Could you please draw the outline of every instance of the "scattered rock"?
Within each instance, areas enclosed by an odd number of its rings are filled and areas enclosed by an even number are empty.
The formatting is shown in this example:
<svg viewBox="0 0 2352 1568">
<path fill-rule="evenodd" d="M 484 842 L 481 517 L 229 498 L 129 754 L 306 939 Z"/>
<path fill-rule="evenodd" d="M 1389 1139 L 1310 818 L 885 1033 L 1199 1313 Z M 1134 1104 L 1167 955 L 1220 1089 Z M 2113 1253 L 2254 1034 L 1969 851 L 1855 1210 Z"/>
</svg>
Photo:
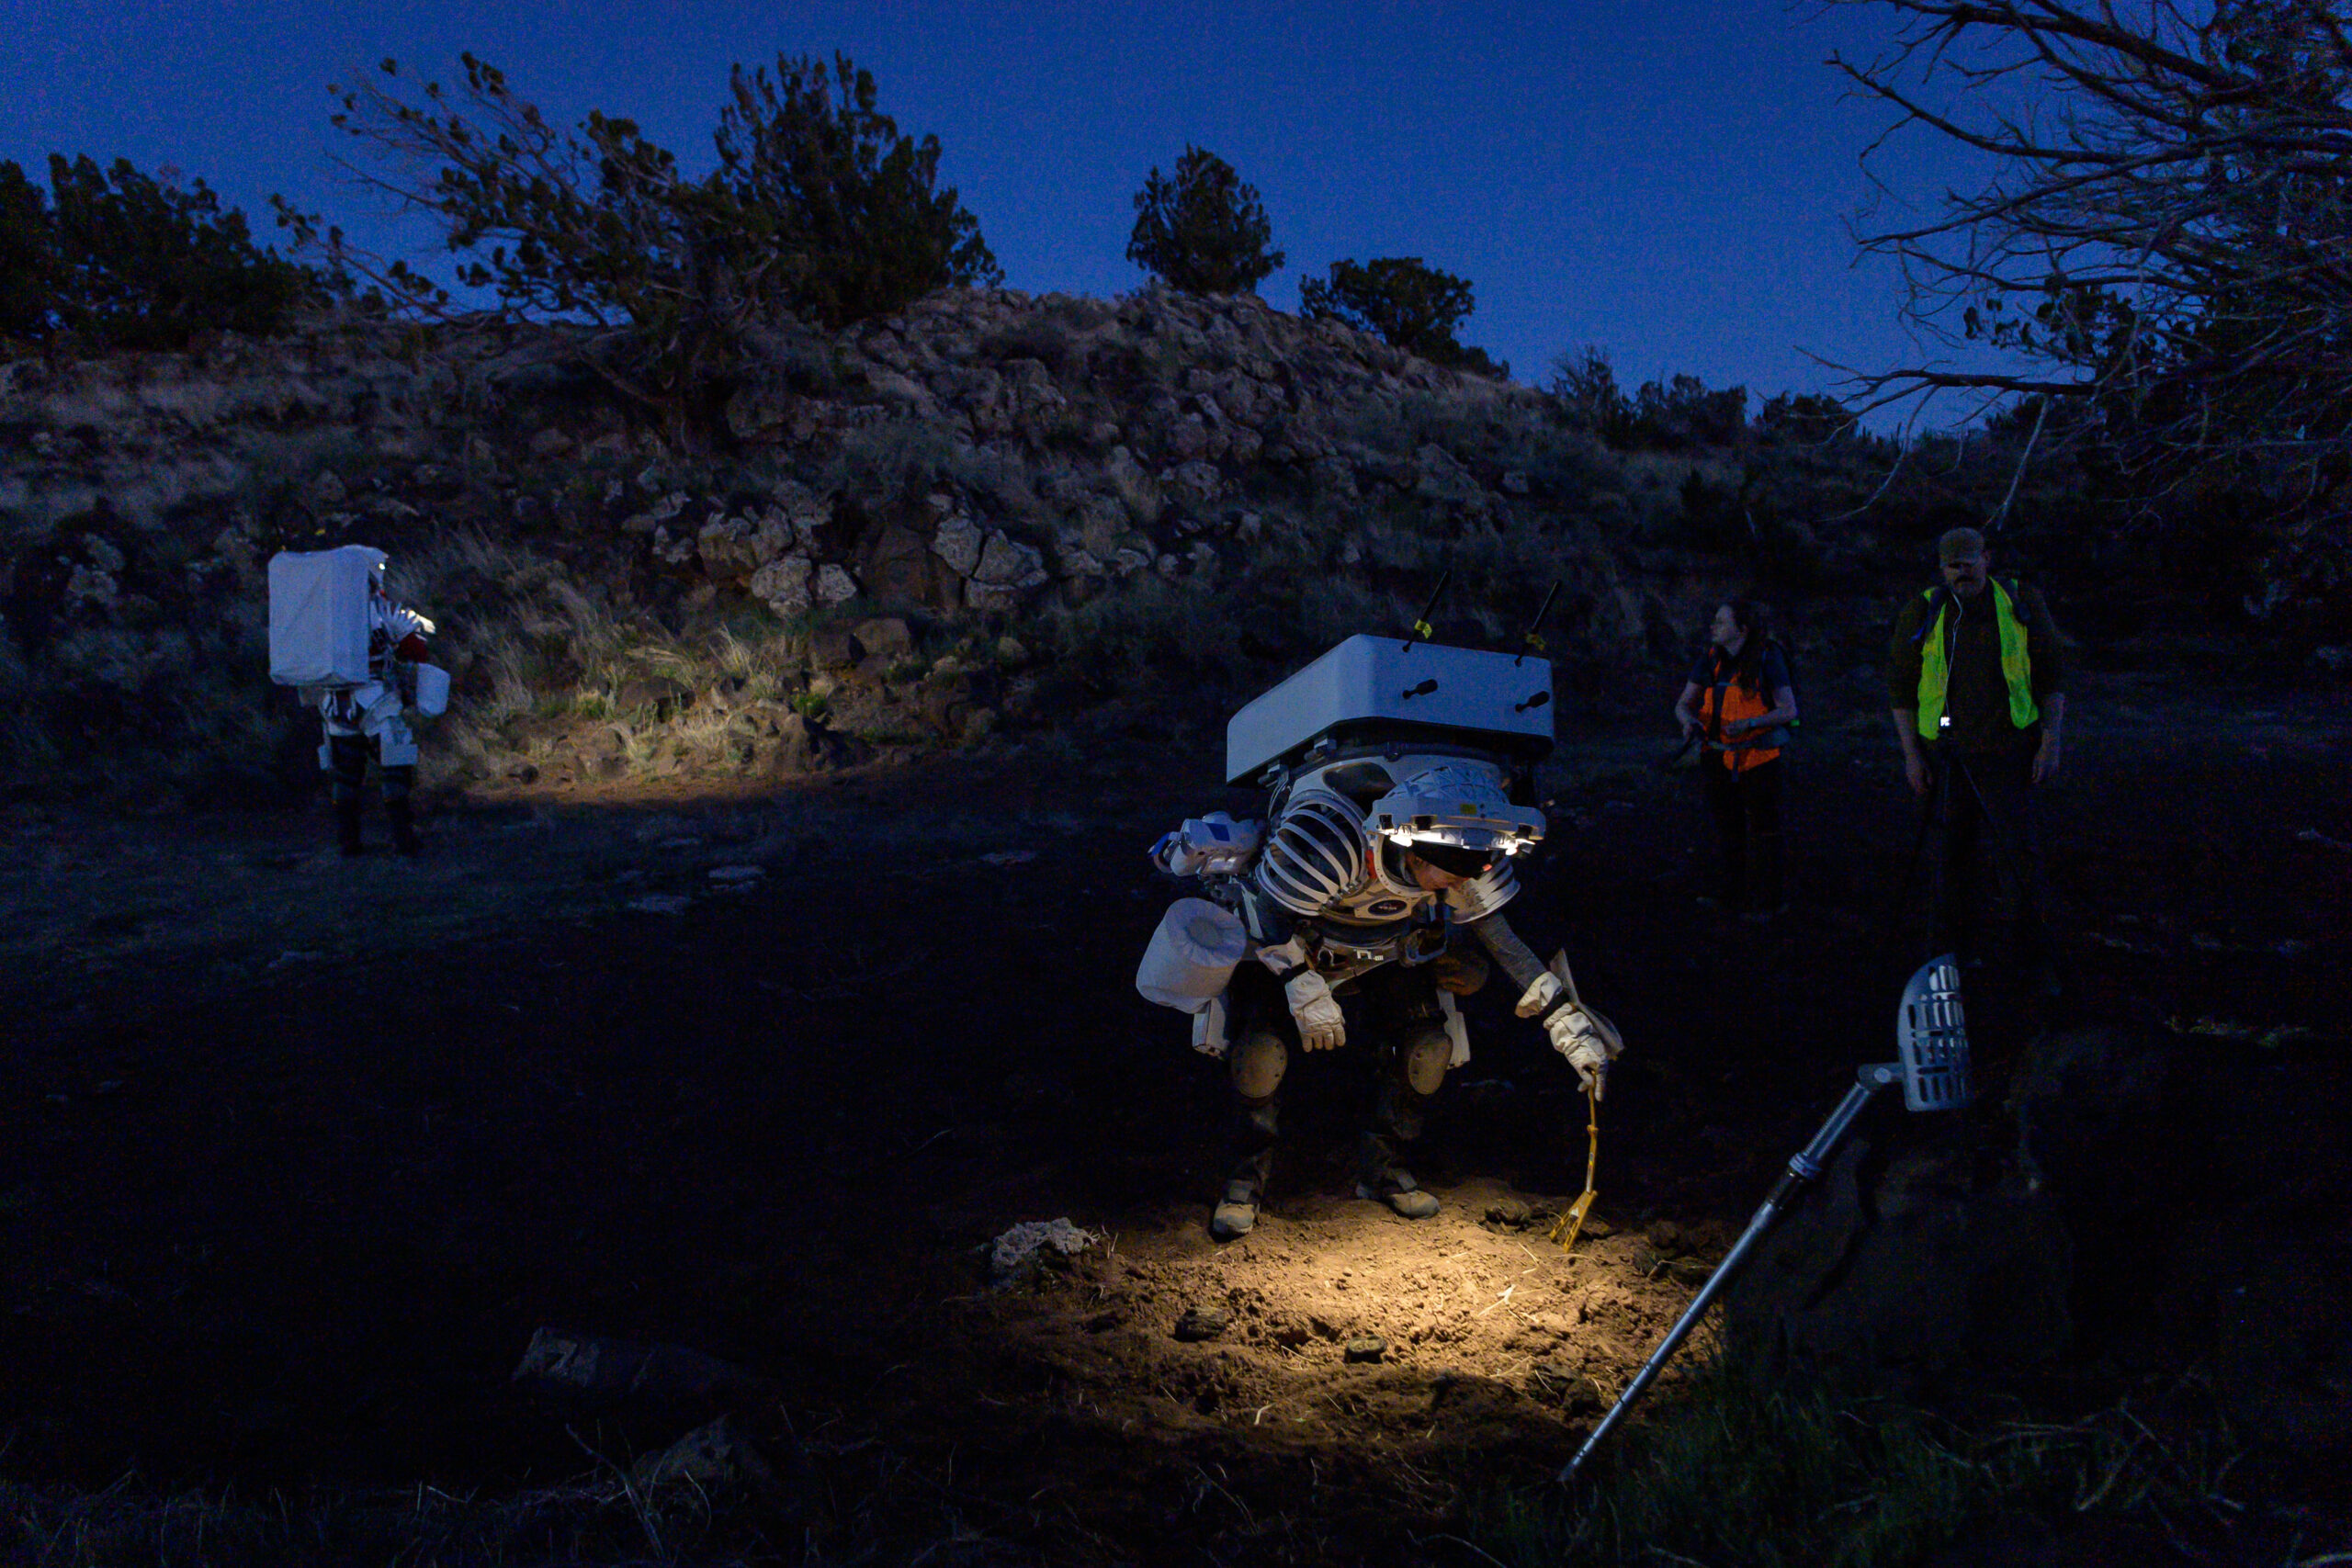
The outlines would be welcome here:
<svg viewBox="0 0 2352 1568">
<path fill-rule="evenodd" d="M 629 901 L 626 908 L 632 911 L 650 914 L 671 916 L 681 914 L 692 904 L 691 897 L 681 895 L 648 895 Z"/>
<path fill-rule="evenodd" d="M 791 619 L 808 612 L 813 602 L 811 581 L 816 569 L 808 557 L 787 553 L 754 570 L 746 585 L 749 592 L 767 604 L 780 618 Z"/>
<path fill-rule="evenodd" d="M 1702 1258 L 1687 1257 L 1674 1259 L 1666 1265 L 1665 1271 L 1671 1280 L 1694 1289 L 1702 1287 L 1714 1272 L 1714 1265 Z"/>
<path fill-rule="evenodd" d="M 748 864 L 731 864 L 712 868 L 707 874 L 711 881 L 724 885 L 737 886 L 748 884 L 765 876 L 764 867 Z"/>
<path fill-rule="evenodd" d="M 989 1246 L 990 1272 L 1001 1283 L 1018 1277 L 1041 1262 L 1066 1260 L 1091 1247 L 1102 1238 L 1097 1234 L 1074 1224 L 1065 1216 L 1054 1220 L 1020 1222 L 997 1236 Z"/>
<path fill-rule="evenodd" d="M 934 533 L 932 548 L 958 576 L 970 577 L 979 566 L 987 537 L 970 517 L 958 514 L 943 519 Z"/>
<path fill-rule="evenodd" d="M 614 700 L 616 707 L 625 712 L 653 710 L 658 717 L 663 718 L 692 705 L 694 698 L 693 690 L 684 682 L 672 677 L 656 675 L 637 677 L 626 682 L 616 691 Z"/>
<path fill-rule="evenodd" d="M 835 671 L 853 669 L 862 661 L 865 653 L 864 646 L 850 628 L 836 625 L 826 625 L 817 628 L 810 634 L 808 654 L 811 664 L 820 670 Z"/>
<path fill-rule="evenodd" d="M 1538 1362 L 1530 1369 L 1526 1392 L 1541 1403 L 1560 1405 L 1569 1415 L 1599 1412 L 1607 1403 L 1600 1384 L 1589 1373 L 1559 1362 Z"/>
<path fill-rule="evenodd" d="M 730 1485 L 747 1485 L 763 1491 L 774 1486 L 777 1478 L 773 1467 L 728 1416 L 723 1416 L 685 1435 L 662 1451 L 641 1457 L 631 1469 L 630 1478 L 639 1488 L 650 1488 L 672 1483 L 684 1483 L 705 1491 Z"/>
<path fill-rule="evenodd" d="M 852 631 L 867 658 L 896 659 L 911 654 L 914 647 L 913 635 L 907 622 L 899 617 L 878 617 L 859 622 Z"/>
<path fill-rule="evenodd" d="M 511 1379 L 515 1384 L 542 1394 L 599 1402 L 635 1398 L 664 1401 L 758 1393 L 763 1381 L 740 1367 L 688 1348 L 664 1344 L 647 1344 L 560 1332 L 542 1326 L 535 1331 Z"/>
<path fill-rule="evenodd" d="M 842 604 L 856 597 L 860 591 L 854 577 L 845 568 L 835 563 L 827 563 L 818 570 L 814 595 L 819 603 L 827 605 Z"/>
<path fill-rule="evenodd" d="M 1539 1211 L 1522 1200 L 1516 1198 L 1505 1198 L 1488 1206 L 1485 1217 L 1487 1227 L 1499 1230 L 1522 1231 L 1532 1228 L 1539 1224 Z M 1555 1216 L 1547 1212 L 1540 1214 L 1540 1221 L 1547 1221 Z"/>
<path fill-rule="evenodd" d="M 1212 1340 L 1222 1335 L 1230 1325 L 1232 1314 L 1227 1307 L 1214 1303 L 1189 1306 L 1175 1323 L 1172 1332 L 1177 1340 L 1189 1343 Z"/>
<path fill-rule="evenodd" d="M 1351 1338 L 1343 1348 L 1343 1359 L 1349 1363 L 1375 1363 L 1384 1360 L 1387 1347 L 1385 1339 L 1376 1335 L 1365 1334 Z"/>
</svg>

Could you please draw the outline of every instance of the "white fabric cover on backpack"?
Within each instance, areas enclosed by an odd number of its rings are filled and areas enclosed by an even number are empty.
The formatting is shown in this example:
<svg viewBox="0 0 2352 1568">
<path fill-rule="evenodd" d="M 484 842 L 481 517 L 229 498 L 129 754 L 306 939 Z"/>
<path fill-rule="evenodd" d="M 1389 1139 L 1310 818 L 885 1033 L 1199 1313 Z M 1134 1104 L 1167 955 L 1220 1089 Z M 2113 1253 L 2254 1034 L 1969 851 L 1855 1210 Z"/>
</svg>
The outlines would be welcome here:
<svg viewBox="0 0 2352 1568">
<path fill-rule="evenodd" d="M 1136 987 L 1148 1000 L 1187 1013 L 1199 1013 L 1226 990 L 1235 969 L 1248 953 L 1248 936 L 1240 921 L 1230 912 L 1205 899 L 1186 897 L 1175 901 L 1162 919 L 1138 967 Z"/>
<path fill-rule="evenodd" d="M 414 667 L 415 678 L 413 706 L 416 712 L 426 716 L 439 716 L 446 710 L 452 679 L 447 670 L 430 663 L 419 663 Z"/>
<path fill-rule="evenodd" d="M 387 558 L 380 552 L 359 545 L 320 551 L 278 553 L 268 563 L 270 675 L 281 685 L 341 687 L 360 684 L 369 680 L 369 591 L 371 575 Z"/>
</svg>

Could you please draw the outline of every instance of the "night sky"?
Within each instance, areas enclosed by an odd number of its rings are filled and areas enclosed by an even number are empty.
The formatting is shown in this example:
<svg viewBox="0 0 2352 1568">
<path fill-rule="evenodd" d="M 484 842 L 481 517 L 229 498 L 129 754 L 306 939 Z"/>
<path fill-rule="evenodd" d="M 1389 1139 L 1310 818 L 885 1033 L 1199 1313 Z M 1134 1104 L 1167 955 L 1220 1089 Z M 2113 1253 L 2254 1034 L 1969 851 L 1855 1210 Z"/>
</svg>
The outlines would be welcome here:
<svg viewBox="0 0 2352 1568">
<path fill-rule="evenodd" d="M 502 66 L 514 88 L 567 125 L 593 107 L 633 118 L 694 173 L 707 167 L 729 64 L 842 50 L 878 77 L 882 107 L 905 130 L 943 140 L 943 182 L 957 186 L 1015 288 L 1113 297 L 1144 280 L 1124 256 L 1133 194 L 1153 164 L 1169 170 L 1188 141 L 1224 155 L 1260 190 L 1288 262 L 1261 290 L 1279 309 L 1296 310 L 1299 277 L 1341 257 L 1414 254 L 1475 282 L 1478 310 L 1461 333 L 1540 384 L 1556 355 L 1591 342 L 1610 350 L 1624 386 L 1680 370 L 1755 391 L 1835 389 L 1838 376 L 1805 357 L 1878 365 L 1917 355 L 1899 321 L 1891 269 L 1855 265 L 1846 224 L 1870 192 L 1857 158 L 1889 117 L 1848 95 L 1826 56 L 1873 54 L 1889 34 L 1877 11 L 1754 3 L 1139 5 L 899 3 L 459 5 L 455 3 L 175 5 L 49 0 L 17 10 L 0 55 L 0 156 L 38 171 L 52 150 L 175 168 L 206 180 L 275 243 L 266 197 L 279 191 L 380 249 L 447 268 L 422 220 L 393 223 L 334 166 L 365 151 L 330 128 L 326 85 L 388 56 L 447 82 L 464 49 Z M 1872 165 L 1917 200 L 1971 175 L 1956 153 L 1911 133 Z"/>
</svg>

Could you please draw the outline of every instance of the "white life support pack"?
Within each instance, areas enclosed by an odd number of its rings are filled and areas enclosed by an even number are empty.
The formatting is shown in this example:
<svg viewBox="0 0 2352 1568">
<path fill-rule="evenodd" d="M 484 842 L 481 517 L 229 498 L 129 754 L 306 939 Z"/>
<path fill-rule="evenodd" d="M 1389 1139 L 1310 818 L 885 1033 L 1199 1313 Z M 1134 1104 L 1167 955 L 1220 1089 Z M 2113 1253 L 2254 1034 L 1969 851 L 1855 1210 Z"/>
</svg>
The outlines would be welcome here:
<svg viewBox="0 0 2352 1568">
<path fill-rule="evenodd" d="M 1189 1014 L 1199 1014 L 1227 989 L 1235 970 L 1247 953 L 1250 942 L 1241 922 L 1233 913 L 1204 898 L 1182 898 L 1171 905 L 1159 925 L 1138 967 L 1135 983 L 1139 993 L 1153 1002 Z"/>
<path fill-rule="evenodd" d="M 283 551 L 268 561 L 270 677 L 276 683 L 295 686 L 356 686 L 369 680 L 369 587 L 384 558 L 380 552 L 358 545 L 319 551 Z"/>
</svg>

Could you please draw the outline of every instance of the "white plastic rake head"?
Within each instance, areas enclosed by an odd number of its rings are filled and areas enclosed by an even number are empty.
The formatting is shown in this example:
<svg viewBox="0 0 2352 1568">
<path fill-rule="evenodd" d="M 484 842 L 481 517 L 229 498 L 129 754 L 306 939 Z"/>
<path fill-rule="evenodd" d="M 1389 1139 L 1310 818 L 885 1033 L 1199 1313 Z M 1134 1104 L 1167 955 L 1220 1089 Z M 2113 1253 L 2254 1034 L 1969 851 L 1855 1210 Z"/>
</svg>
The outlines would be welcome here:
<svg viewBox="0 0 2352 1568">
<path fill-rule="evenodd" d="M 1970 1051 L 1961 993 L 1961 973 L 1954 955 L 1947 953 L 1927 962 L 1909 979 L 1897 1011 L 1896 1038 L 1905 1109 L 1913 1111 L 1962 1109 L 1974 1099 L 1970 1072 Z"/>
</svg>

